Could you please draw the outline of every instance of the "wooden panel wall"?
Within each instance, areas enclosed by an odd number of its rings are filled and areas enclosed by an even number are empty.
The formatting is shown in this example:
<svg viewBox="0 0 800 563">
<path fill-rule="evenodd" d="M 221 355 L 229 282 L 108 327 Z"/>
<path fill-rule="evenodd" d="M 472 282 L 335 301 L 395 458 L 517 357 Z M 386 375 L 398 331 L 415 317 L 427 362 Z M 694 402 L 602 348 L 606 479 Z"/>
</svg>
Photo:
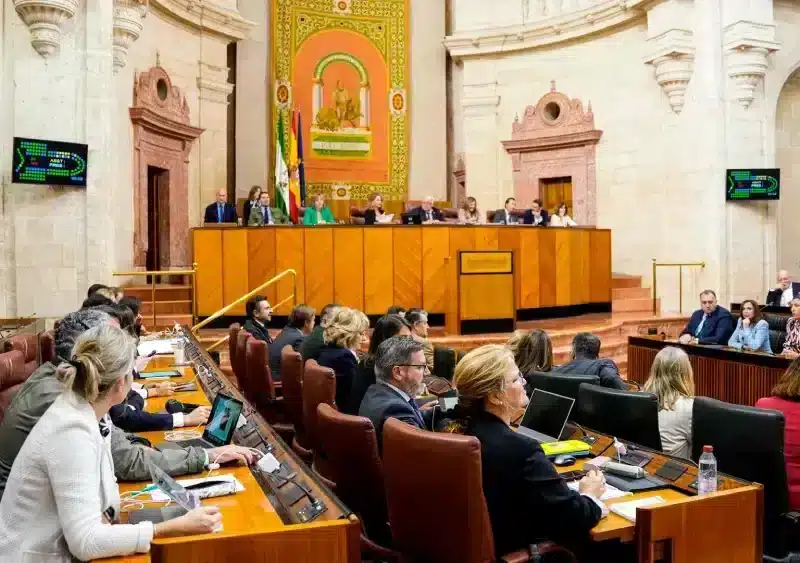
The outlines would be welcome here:
<svg viewBox="0 0 800 563">
<path fill-rule="evenodd" d="M 297 297 L 276 313 L 286 315 L 294 303 L 306 303 L 318 309 L 333 302 L 358 308 L 371 315 L 381 315 L 394 303 L 406 307 L 423 307 L 431 313 L 456 314 L 458 305 L 456 268 L 460 250 L 510 250 L 514 251 L 516 306 L 519 310 L 611 302 L 611 231 L 584 229 L 548 229 L 507 226 L 483 226 L 475 227 L 442 225 L 429 227 L 407 226 L 358 226 L 274 227 L 238 229 L 198 228 L 193 230 L 194 259 L 198 264 L 198 312 L 205 317 L 286 269 L 297 270 Z M 292 279 L 288 277 L 264 292 L 274 306 L 292 293 Z M 243 305 L 235 314 L 244 314 Z"/>
</svg>

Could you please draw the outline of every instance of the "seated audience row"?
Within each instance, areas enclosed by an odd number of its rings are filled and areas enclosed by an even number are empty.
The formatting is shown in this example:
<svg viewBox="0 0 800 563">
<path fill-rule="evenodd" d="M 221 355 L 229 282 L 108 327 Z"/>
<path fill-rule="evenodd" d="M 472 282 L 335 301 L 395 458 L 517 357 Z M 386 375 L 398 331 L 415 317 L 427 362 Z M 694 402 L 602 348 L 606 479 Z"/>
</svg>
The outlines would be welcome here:
<svg viewBox="0 0 800 563">
<path fill-rule="evenodd" d="M 530 209 L 526 210 L 521 220 L 514 212 L 516 208 L 516 198 L 510 197 L 505 200 L 503 209 L 494 212 L 493 223 L 506 225 L 515 224 L 520 224 L 539 226 L 570 227 L 577 226 L 577 224 L 568 214 L 568 206 L 564 203 L 559 204 L 552 216 L 543 208 L 541 200 L 534 199 Z M 473 199 L 474 204 L 474 198 L 468 198 L 465 205 L 468 210 L 472 205 L 469 199 Z"/>
</svg>

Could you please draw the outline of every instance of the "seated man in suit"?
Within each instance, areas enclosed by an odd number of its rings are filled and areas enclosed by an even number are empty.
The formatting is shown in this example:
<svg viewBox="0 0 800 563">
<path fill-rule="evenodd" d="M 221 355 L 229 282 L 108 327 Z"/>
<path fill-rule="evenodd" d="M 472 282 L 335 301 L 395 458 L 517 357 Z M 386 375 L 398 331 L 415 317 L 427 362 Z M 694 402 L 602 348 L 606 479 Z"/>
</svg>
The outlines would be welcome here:
<svg viewBox="0 0 800 563">
<path fill-rule="evenodd" d="M 695 344 L 726 345 L 735 328 L 735 324 L 729 311 L 723 307 L 718 306 L 715 292 L 709 289 L 700 293 L 701 309 L 694 312 L 680 336 L 679 341 L 684 344 Z"/>
<path fill-rule="evenodd" d="M 204 223 L 237 223 L 237 214 L 234 206 L 227 202 L 227 189 L 221 188 L 217 193 L 215 202 L 207 206 L 205 210 Z"/>
<path fill-rule="evenodd" d="M 248 319 L 243 326 L 242 329 L 248 332 L 255 338 L 266 342 L 271 345 L 272 339 L 267 328 L 267 324 L 271 319 L 272 308 L 265 296 L 257 295 L 250 298 L 246 304 L 246 312 Z"/>
<path fill-rule="evenodd" d="M 549 224 L 549 214 L 543 207 L 540 199 L 533 200 L 531 208 L 526 211 L 523 218 L 523 223 L 527 225 L 541 226 L 544 227 Z"/>
<path fill-rule="evenodd" d="M 602 343 L 598 337 L 590 333 L 578 333 L 573 339 L 572 346 L 571 361 L 561 366 L 553 368 L 552 372 L 559 375 L 597 375 L 600 379 L 598 383 L 602 386 L 627 391 L 628 387 L 621 378 L 617 367 L 612 359 L 600 359 L 599 355 Z"/>
<path fill-rule="evenodd" d="M 431 196 L 426 196 L 423 200 L 421 206 L 412 209 L 409 213 L 419 216 L 422 223 L 425 224 L 431 224 L 445 221 L 444 220 L 444 216 L 440 210 L 433 205 L 435 199 Z"/>
<path fill-rule="evenodd" d="M 793 282 L 789 273 L 785 270 L 780 270 L 777 275 L 777 284 L 774 289 L 769 291 L 766 298 L 766 305 L 777 307 L 789 307 L 793 299 L 800 297 L 800 282 Z"/>
<path fill-rule="evenodd" d="M 289 224 L 290 222 L 288 217 L 280 208 L 270 207 L 271 202 L 269 193 L 266 190 L 261 192 L 260 198 L 257 205 L 254 205 L 251 210 L 248 223 L 248 226 L 259 226 L 279 224 Z"/>
<path fill-rule="evenodd" d="M 511 197 L 505 200 L 504 209 L 496 211 L 494 215 L 493 222 L 495 224 L 517 224 L 519 221 L 517 217 L 512 214 L 516 204 L 515 198 Z"/>
<path fill-rule="evenodd" d="M 287 325 L 279 334 L 269 346 L 269 363 L 272 377 L 274 381 L 280 381 L 281 353 L 283 349 L 286 345 L 290 345 L 296 352 L 304 340 L 313 330 L 315 322 L 315 309 L 306 305 L 301 304 L 294 307 L 291 311 Z"/>
<path fill-rule="evenodd" d="M 413 308 L 408 310 L 404 318 L 411 326 L 412 337 L 423 345 L 424 355 L 429 371 L 433 373 L 434 363 L 434 346 L 428 339 L 429 322 L 428 321 L 428 314 L 424 309 Z"/>
<path fill-rule="evenodd" d="M 369 387 L 360 405 L 358 414 L 371 420 L 375 430 L 379 451 L 382 451 L 382 433 L 384 422 L 389 418 L 396 418 L 406 423 L 421 429 L 431 429 L 432 420 L 434 409 L 421 410 L 413 400 L 421 389 L 427 370 L 422 345 L 411 338 L 400 336 L 394 336 L 381 343 L 376 351 L 375 364 L 376 383 Z"/>
<path fill-rule="evenodd" d="M 317 360 L 322 349 L 325 345 L 324 340 L 324 330 L 330 322 L 339 306 L 335 304 L 327 304 L 322 308 L 318 325 L 313 328 L 308 336 L 303 340 L 299 351 L 300 351 L 303 362 L 309 359 Z"/>
</svg>

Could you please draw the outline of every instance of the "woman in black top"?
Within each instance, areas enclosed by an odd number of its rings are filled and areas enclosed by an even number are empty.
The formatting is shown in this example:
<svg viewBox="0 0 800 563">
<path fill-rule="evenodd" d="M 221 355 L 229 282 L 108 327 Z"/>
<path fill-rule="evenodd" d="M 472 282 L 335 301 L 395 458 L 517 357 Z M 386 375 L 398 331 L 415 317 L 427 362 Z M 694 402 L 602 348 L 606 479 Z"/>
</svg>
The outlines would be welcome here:
<svg viewBox="0 0 800 563">
<path fill-rule="evenodd" d="M 459 397 L 459 403 L 442 426 L 444 430 L 474 436 L 480 440 L 483 490 L 491 522 L 498 557 L 548 539 L 571 549 L 579 548 L 588 540 L 588 533 L 608 511 L 599 500 L 606 488 L 604 478 L 600 472 L 591 472 L 579 482 L 579 491 L 571 490 L 546 456 L 538 442 L 515 431 L 510 426 L 510 422 L 529 402 L 524 387 L 524 381 L 510 351 L 503 345 L 486 345 L 471 351 L 457 364 L 453 382 Z"/>
<path fill-rule="evenodd" d="M 243 225 L 247 226 L 248 224 L 250 214 L 254 205 L 257 205 L 259 200 L 260 196 L 262 190 L 260 186 L 253 186 L 249 192 L 248 199 L 244 202 L 243 217 Z"/>
<path fill-rule="evenodd" d="M 368 196 L 368 206 L 364 213 L 365 225 L 373 225 L 384 215 L 384 211 L 382 207 L 382 198 L 381 194 L 374 192 Z"/>
<path fill-rule="evenodd" d="M 376 376 L 374 370 L 374 359 L 378 346 L 387 339 L 394 336 L 411 336 L 410 324 L 398 315 L 390 314 L 380 318 L 377 322 L 371 336 L 368 352 L 360 359 L 352 384 L 349 403 L 340 407 L 345 414 L 357 415 L 364 396 L 370 385 L 376 383 Z"/>
<path fill-rule="evenodd" d="M 363 344 L 367 342 L 367 331 L 369 327 L 369 319 L 360 311 L 346 307 L 342 307 L 337 309 L 323 333 L 325 345 L 320 351 L 318 358 L 319 365 L 333 369 L 336 377 L 336 391 L 335 402 L 338 409 L 349 404 L 349 398 L 353 380 L 355 376 L 358 363 L 358 354 Z"/>
</svg>

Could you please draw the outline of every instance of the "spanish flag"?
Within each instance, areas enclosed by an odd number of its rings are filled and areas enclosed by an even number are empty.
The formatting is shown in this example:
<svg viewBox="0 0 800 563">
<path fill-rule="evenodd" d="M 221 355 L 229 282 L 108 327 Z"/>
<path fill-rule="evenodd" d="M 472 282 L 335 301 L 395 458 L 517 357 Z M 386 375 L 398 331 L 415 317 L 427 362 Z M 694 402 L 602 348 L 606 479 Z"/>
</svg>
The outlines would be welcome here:
<svg viewBox="0 0 800 563">
<path fill-rule="evenodd" d="M 289 144 L 288 165 L 290 174 L 289 183 L 289 211 L 292 222 L 298 225 L 299 221 L 299 210 L 301 203 L 300 161 L 298 148 L 299 120 L 299 111 L 293 110 L 292 114 Z"/>
</svg>

